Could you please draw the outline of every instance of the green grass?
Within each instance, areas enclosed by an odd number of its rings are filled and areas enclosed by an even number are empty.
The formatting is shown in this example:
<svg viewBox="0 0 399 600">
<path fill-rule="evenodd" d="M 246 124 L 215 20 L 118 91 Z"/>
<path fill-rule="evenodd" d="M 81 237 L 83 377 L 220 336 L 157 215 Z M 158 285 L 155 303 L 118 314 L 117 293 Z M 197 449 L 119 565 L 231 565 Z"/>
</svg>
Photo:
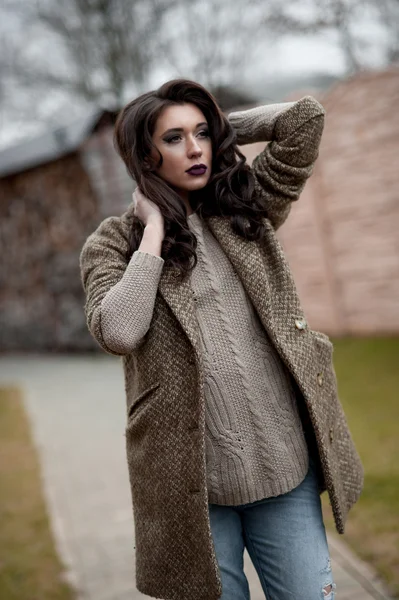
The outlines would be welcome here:
<svg viewBox="0 0 399 600">
<path fill-rule="evenodd" d="M 348 420 L 351 432 L 365 468 L 365 483 L 363 492 L 357 504 L 350 511 L 346 527 L 345 539 L 362 558 L 373 564 L 379 574 L 389 585 L 395 597 L 399 597 L 399 381 L 399 338 L 372 339 L 342 339 L 334 340 L 334 363 L 338 381 L 339 394 Z M 327 528 L 333 528 L 331 513 L 327 507 L 325 495 L 323 495 Z"/>
<path fill-rule="evenodd" d="M 20 392 L 16 388 L 0 389 L 0 596 L 1 600 L 71 600 L 75 597 L 63 577 L 63 569 L 56 553 L 50 529 L 45 503 L 43 499 L 39 465 L 31 438 L 29 424 L 22 404 Z"/>
</svg>

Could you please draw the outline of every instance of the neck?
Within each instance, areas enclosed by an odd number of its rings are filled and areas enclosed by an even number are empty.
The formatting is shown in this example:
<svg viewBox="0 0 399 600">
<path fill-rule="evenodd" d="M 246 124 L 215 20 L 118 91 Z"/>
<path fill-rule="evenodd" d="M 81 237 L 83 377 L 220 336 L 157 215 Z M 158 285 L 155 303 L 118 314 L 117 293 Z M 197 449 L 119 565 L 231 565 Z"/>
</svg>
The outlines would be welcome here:
<svg viewBox="0 0 399 600">
<path fill-rule="evenodd" d="M 189 192 L 186 190 L 176 190 L 179 195 L 183 201 L 187 209 L 188 216 L 189 215 L 193 213 L 189 200 Z"/>
</svg>

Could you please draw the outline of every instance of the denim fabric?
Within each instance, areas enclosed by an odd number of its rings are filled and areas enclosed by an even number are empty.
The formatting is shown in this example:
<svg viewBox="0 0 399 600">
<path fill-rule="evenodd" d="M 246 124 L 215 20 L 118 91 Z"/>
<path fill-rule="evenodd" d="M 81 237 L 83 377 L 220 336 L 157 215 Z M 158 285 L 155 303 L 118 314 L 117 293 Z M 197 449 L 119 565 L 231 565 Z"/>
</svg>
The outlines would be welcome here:
<svg viewBox="0 0 399 600">
<path fill-rule="evenodd" d="M 237 506 L 229 506 L 209 504 L 209 509 L 212 535 L 221 576 L 223 592 L 220 600 L 250 600 L 250 595 L 248 582 L 243 570 L 243 555 L 245 546 L 257 572 L 267 600 L 334 600 L 336 587 L 333 579 L 314 462 L 310 460 L 309 471 L 300 485 L 288 493 L 254 502 Z M 330 585 L 332 590 L 326 594 L 324 590 Z"/>
</svg>

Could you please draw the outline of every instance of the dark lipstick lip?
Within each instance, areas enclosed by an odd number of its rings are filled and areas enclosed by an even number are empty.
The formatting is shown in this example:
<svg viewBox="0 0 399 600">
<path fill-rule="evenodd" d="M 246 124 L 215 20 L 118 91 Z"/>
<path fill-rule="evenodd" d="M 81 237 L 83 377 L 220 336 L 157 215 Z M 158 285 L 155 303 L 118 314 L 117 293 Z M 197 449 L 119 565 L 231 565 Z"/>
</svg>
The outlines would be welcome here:
<svg viewBox="0 0 399 600">
<path fill-rule="evenodd" d="M 193 171 L 204 170 L 206 173 L 207 168 L 206 165 L 202 164 L 198 164 L 196 165 L 195 165 L 186 171 L 188 173 L 192 172 Z"/>
</svg>

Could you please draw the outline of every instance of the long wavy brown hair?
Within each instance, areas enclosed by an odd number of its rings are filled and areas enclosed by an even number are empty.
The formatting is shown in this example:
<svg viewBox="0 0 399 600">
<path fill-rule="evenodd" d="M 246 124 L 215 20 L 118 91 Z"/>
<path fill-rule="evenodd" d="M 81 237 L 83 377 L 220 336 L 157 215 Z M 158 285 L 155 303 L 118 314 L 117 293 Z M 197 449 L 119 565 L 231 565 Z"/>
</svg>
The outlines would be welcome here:
<svg viewBox="0 0 399 600">
<path fill-rule="evenodd" d="M 264 235 L 263 217 L 267 216 L 265 208 L 254 193 L 254 177 L 246 160 L 236 144 L 236 135 L 233 128 L 219 107 L 214 96 L 198 83 L 184 79 L 175 79 L 165 83 L 159 89 L 145 93 L 129 103 L 121 110 L 116 121 L 114 133 L 114 144 L 129 173 L 145 196 L 157 205 L 164 218 L 165 232 L 161 253 L 165 263 L 177 268 L 181 276 L 186 275 L 197 263 L 196 249 L 198 241 L 187 225 L 187 209 L 179 195 L 155 171 L 162 163 L 162 156 L 151 141 L 157 120 L 164 108 L 171 105 L 192 103 L 202 111 L 207 121 L 212 145 L 212 167 L 211 176 L 205 188 L 190 193 L 189 201 L 192 208 L 202 219 L 215 215 L 230 217 L 232 229 L 245 239 L 258 240 Z M 137 217 L 132 216 L 128 259 L 139 246 L 143 235 L 144 225 Z M 160 155 L 158 162 L 152 158 L 152 148 Z"/>
</svg>

